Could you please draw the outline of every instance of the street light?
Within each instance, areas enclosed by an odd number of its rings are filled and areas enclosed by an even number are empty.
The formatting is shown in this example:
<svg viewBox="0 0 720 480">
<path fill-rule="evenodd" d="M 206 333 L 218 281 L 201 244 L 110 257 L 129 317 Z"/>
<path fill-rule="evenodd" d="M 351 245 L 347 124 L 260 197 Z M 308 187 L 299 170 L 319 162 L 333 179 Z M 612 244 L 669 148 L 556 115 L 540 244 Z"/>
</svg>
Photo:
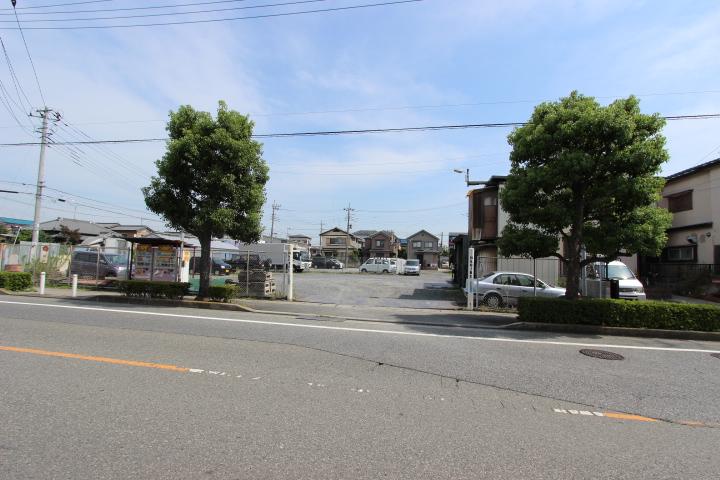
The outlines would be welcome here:
<svg viewBox="0 0 720 480">
<path fill-rule="evenodd" d="M 464 173 L 461 169 L 453 169 L 453 172 L 458 173 L 460 174 L 465 173 L 465 178 L 466 186 L 477 185 L 484 185 L 488 183 L 488 181 L 472 181 L 468 178 L 470 177 L 469 172 L 469 168 L 467 168 Z"/>
</svg>

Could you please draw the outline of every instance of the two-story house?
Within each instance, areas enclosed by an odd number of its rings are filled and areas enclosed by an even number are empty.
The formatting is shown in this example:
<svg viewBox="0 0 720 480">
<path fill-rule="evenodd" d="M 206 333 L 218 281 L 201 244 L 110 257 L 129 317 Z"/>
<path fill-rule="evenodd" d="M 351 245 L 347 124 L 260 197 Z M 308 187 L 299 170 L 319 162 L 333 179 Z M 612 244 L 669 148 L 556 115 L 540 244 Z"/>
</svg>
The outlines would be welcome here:
<svg viewBox="0 0 720 480">
<path fill-rule="evenodd" d="M 437 269 L 439 260 L 439 238 L 425 230 L 420 231 L 412 235 L 407 238 L 407 260 L 418 259 L 422 269 Z"/>
<path fill-rule="evenodd" d="M 659 206 L 666 208 L 673 215 L 672 226 L 667 230 L 668 238 L 667 244 L 659 258 L 642 257 L 638 260 L 641 277 L 669 274 L 682 276 L 683 264 L 686 271 L 694 271 L 700 268 L 707 268 L 720 275 L 720 158 L 719 158 L 667 176 Z M 663 264 L 665 268 L 658 268 L 656 264 Z"/>
<path fill-rule="evenodd" d="M 355 236 L 337 227 L 320 233 L 321 251 L 321 255 L 325 256 L 338 258 L 343 263 L 347 264 L 346 251 L 349 258 L 354 258 L 362 247 L 362 242 Z"/>
<path fill-rule="evenodd" d="M 369 237 L 379 232 L 376 230 L 358 230 L 352 233 L 361 243 L 362 245 L 360 253 L 361 260 L 363 261 L 370 258 L 370 246 Z"/>
<path fill-rule="evenodd" d="M 556 283 L 563 274 L 561 262 L 555 257 L 539 259 L 534 263 L 532 259 L 512 258 L 504 257 L 498 249 L 497 242 L 502 237 L 502 232 L 509 220 L 509 215 L 501 206 L 499 198 L 507 180 L 507 176 L 493 176 L 480 187 L 468 192 L 468 229 L 467 242 L 463 241 L 463 247 L 467 252 L 471 246 L 474 250 L 476 261 L 476 275 L 490 271 L 517 271 L 532 274 L 534 270 L 536 275 L 547 282 Z M 461 274 L 463 279 L 466 272 L 465 265 L 461 265 Z M 468 254 L 460 255 L 465 263 Z M 560 247 L 560 238 L 557 243 Z"/>
<path fill-rule="evenodd" d="M 379 257 L 384 258 L 395 258 L 398 256 L 400 245 L 399 241 L 393 231 L 380 231 L 368 237 L 365 241 L 365 246 L 368 250 L 368 258 L 375 258 Z"/>
<path fill-rule="evenodd" d="M 487 257 L 498 257 L 498 251 L 496 243 L 508 221 L 508 215 L 500 206 L 499 193 L 504 187 L 507 177 L 503 176 L 492 176 L 483 187 L 472 190 L 468 193 L 468 238 L 470 246 L 474 247 L 476 255 Z"/>
<path fill-rule="evenodd" d="M 296 245 L 300 249 L 308 252 L 310 251 L 311 243 L 312 238 L 309 236 L 301 234 L 288 235 L 288 242 Z"/>
</svg>

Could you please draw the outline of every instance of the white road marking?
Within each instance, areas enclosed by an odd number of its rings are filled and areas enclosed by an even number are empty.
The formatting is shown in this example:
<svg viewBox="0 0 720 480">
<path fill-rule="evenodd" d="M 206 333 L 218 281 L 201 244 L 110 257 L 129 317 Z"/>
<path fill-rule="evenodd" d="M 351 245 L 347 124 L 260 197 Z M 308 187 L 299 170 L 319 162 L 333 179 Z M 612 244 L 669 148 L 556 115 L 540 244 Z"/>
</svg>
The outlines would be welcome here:
<svg viewBox="0 0 720 480">
<path fill-rule="evenodd" d="M 601 417 L 606 416 L 602 412 L 598 412 L 594 411 L 593 412 L 587 411 L 580 411 L 572 409 L 565 409 L 553 408 L 554 413 L 570 414 L 575 415 L 596 416 Z"/>
<path fill-rule="evenodd" d="M 130 310 L 37 303 L 10 301 L 0 301 L 0 304 L 9 304 L 35 306 L 39 307 L 96 311 L 125 314 L 208 320 L 233 322 L 251 324 L 313 329 L 392 335 L 455 339 L 481 341 L 546 345 L 580 347 L 596 347 L 637 350 L 695 353 L 720 353 L 720 350 L 641 346 L 634 345 L 606 344 L 541 340 L 519 339 L 503 337 L 491 337 L 467 336 L 403 331 L 345 327 L 323 325 L 312 325 L 297 323 L 217 317 L 206 316 Z"/>
</svg>

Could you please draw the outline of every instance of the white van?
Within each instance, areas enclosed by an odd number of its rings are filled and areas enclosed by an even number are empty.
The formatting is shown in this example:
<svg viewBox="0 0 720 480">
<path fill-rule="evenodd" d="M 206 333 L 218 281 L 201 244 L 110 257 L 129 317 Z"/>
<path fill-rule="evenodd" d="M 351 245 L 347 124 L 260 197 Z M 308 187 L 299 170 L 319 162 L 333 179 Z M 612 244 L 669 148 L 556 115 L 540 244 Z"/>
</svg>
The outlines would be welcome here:
<svg viewBox="0 0 720 480">
<path fill-rule="evenodd" d="M 370 258 L 363 263 L 358 269 L 362 273 L 370 272 L 379 273 L 395 273 L 397 270 L 397 265 L 387 258 Z"/>
<path fill-rule="evenodd" d="M 642 283 L 638 280 L 630 269 L 623 262 L 615 260 L 608 263 L 602 262 L 596 262 L 586 266 L 587 278 L 592 279 L 610 279 L 619 281 L 619 295 L 621 299 L 632 300 L 646 300 L 646 296 Z"/>
</svg>

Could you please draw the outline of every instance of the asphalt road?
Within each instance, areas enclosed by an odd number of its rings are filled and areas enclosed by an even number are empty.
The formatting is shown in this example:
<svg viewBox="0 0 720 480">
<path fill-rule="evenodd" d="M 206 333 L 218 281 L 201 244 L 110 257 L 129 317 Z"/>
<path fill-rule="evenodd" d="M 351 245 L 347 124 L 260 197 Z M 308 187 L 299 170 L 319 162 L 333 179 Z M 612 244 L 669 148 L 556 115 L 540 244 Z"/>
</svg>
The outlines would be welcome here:
<svg viewBox="0 0 720 480">
<path fill-rule="evenodd" d="M 346 272 L 341 270 L 314 270 L 294 275 L 295 295 L 298 301 L 348 305 L 413 308 L 453 309 L 464 303 L 464 298 L 460 290 L 450 283 L 451 277 L 450 273 L 445 271 L 429 270 L 422 271 L 419 276 L 408 276 L 391 274 L 359 273 L 355 268 Z"/>
<path fill-rule="evenodd" d="M 717 448 L 720 442 L 720 360 L 710 355 L 720 351 L 719 343 L 604 337 L 591 337 L 339 321 L 312 321 L 299 318 L 174 308 L 108 305 L 8 296 L 0 297 L 0 479 L 208 478 L 344 478 L 348 479 L 415 478 L 717 478 L 720 466 Z M 579 349 L 594 346 L 624 355 L 624 361 L 601 360 L 578 354 Z"/>
</svg>

